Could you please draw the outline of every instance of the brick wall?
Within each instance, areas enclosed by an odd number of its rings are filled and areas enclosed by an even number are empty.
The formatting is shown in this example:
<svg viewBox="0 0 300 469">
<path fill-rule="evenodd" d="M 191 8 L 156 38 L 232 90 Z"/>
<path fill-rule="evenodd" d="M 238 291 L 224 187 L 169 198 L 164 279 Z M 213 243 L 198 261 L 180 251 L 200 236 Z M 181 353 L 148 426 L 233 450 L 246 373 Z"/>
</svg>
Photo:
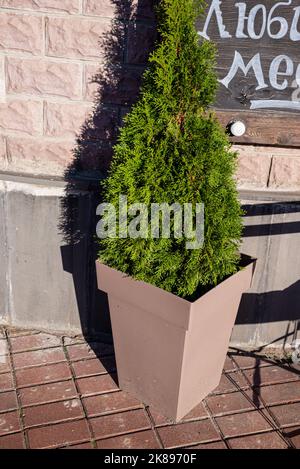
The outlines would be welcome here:
<svg viewBox="0 0 300 469">
<path fill-rule="evenodd" d="M 95 169 L 107 165 L 111 152 L 111 144 L 122 116 L 137 95 L 140 77 L 146 60 L 147 51 L 152 45 L 155 31 L 153 11 L 146 0 L 137 6 L 138 1 L 110 0 L 0 0 L 0 170 L 23 173 L 60 176 L 68 166 L 72 165 L 74 150 L 80 151 L 81 166 L 85 169 Z M 107 61 L 111 63 L 106 71 L 110 76 L 106 78 L 104 97 L 96 99 L 96 95 L 103 83 L 97 84 L 98 76 Z M 77 145 L 76 138 L 83 135 L 81 143 Z M 107 47 L 110 39 L 118 43 Z M 109 80 L 119 82 L 109 84 Z M 116 70 L 112 70 L 112 65 L 116 66 Z M 113 29 L 113 34 L 108 34 Z"/>
<path fill-rule="evenodd" d="M 67 168 L 79 167 L 85 171 L 106 168 L 111 156 L 111 147 L 122 117 L 137 97 L 141 75 L 149 52 L 152 48 L 155 36 L 152 0 L 0 0 L 0 170 L 19 173 L 42 175 L 61 176 Z M 265 148 L 240 146 L 239 185 L 245 188 L 300 189 L 300 150 Z"/>
<path fill-rule="evenodd" d="M 296 148 L 264 147 L 242 145 L 236 145 L 236 149 L 239 153 L 239 165 L 237 174 L 238 184 L 241 189 L 247 189 L 291 191 L 300 191 L 300 149 Z"/>
</svg>

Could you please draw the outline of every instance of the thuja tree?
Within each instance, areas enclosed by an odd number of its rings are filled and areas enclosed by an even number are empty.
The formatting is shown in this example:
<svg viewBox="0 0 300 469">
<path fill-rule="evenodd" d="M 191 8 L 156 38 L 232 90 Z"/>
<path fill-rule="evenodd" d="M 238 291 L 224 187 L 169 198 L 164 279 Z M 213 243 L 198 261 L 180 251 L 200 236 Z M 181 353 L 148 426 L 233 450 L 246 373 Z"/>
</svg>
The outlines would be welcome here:
<svg viewBox="0 0 300 469">
<path fill-rule="evenodd" d="M 120 195 L 128 196 L 128 204 L 143 203 L 149 207 L 153 203 L 193 203 L 205 203 L 205 235 L 203 248 L 191 250 L 186 249 L 186 238 L 154 239 L 150 234 L 147 239 L 111 238 L 100 241 L 100 261 L 135 278 L 157 286 L 187 299 L 200 289 L 216 284 L 238 269 L 239 261 L 238 247 L 241 235 L 241 210 L 233 177 L 236 165 L 236 154 L 231 151 L 228 139 L 209 107 L 214 102 L 217 85 L 215 70 L 215 47 L 208 41 L 200 42 L 195 26 L 196 17 L 204 12 L 204 2 L 200 0 L 161 0 L 158 11 L 159 33 L 159 44 L 150 58 L 149 67 L 145 73 L 139 101 L 127 116 L 116 145 L 110 173 L 104 184 L 105 201 L 113 204 L 118 209 Z"/>
</svg>

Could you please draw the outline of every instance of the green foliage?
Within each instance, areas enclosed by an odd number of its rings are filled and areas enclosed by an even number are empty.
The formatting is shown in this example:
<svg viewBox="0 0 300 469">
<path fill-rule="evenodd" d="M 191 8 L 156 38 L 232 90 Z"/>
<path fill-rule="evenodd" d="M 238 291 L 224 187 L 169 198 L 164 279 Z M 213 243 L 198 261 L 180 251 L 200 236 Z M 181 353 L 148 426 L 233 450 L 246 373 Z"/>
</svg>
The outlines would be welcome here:
<svg viewBox="0 0 300 469">
<path fill-rule="evenodd" d="M 215 117 L 208 109 L 214 100 L 217 87 L 215 68 L 215 47 L 209 41 L 199 42 L 199 37 L 195 28 L 195 17 L 204 11 L 204 0 L 161 0 L 158 14 L 160 39 L 157 49 L 150 58 L 150 65 L 144 76 L 140 99 L 127 116 L 114 151 L 114 156 L 109 176 L 104 183 L 105 201 L 118 205 L 120 195 L 127 195 L 129 203 L 169 203 L 203 202 L 205 206 L 205 240 L 203 248 L 196 250 L 186 250 L 186 239 L 108 239 L 100 241 L 99 257 L 102 262 L 131 276 L 162 288 L 185 298 L 189 298 L 200 288 L 216 284 L 238 269 L 239 258 L 238 249 L 242 229 L 241 210 L 233 177 L 236 166 L 236 154 L 231 151 L 228 139 Z"/>
</svg>

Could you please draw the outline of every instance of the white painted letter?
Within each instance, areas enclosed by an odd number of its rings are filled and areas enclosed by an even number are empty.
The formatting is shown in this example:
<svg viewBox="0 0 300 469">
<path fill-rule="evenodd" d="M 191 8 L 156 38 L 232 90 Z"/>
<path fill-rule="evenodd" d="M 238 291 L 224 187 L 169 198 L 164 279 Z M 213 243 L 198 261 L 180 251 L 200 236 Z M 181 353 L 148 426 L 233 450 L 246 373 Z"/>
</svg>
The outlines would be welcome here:
<svg viewBox="0 0 300 469">
<path fill-rule="evenodd" d="M 220 7 L 222 2 L 219 0 L 212 0 L 212 1 L 209 12 L 208 12 L 203 31 L 199 31 L 198 34 L 206 39 L 210 40 L 210 38 L 207 33 L 208 28 L 212 17 L 213 13 L 215 13 L 218 26 L 221 39 L 222 38 L 230 38 L 232 37 L 228 31 L 227 32 L 223 21 L 222 12 Z"/>
<path fill-rule="evenodd" d="M 281 84 L 278 83 L 278 76 L 292 76 L 292 75 L 294 71 L 294 65 L 292 61 L 289 57 L 284 55 L 280 55 L 273 60 L 270 66 L 269 77 L 271 85 L 271 86 L 277 90 L 284 90 L 288 87 L 288 82 L 285 78 Z M 286 62 L 286 71 L 284 72 L 279 72 L 279 69 L 282 62 Z"/>
<path fill-rule="evenodd" d="M 280 6 L 286 6 L 291 5 L 292 0 L 288 0 L 285 2 L 280 2 L 274 5 L 270 11 L 268 18 L 268 33 L 271 39 L 281 39 L 287 34 L 289 25 L 286 19 L 282 17 L 276 17 L 272 18 L 272 16 L 275 10 L 276 9 Z M 279 31 L 275 34 L 274 35 L 271 31 L 271 25 L 276 22 L 277 22 L 279 23 L 280 27 Z"/>
<path fill-rule="evenodd" d="M 296 83 L 300 89 L 300 64 L 299 64 L 296 71 Z"/>
<path fill-rule="evenodd" d="M 261 39 L 263 36 L 266 28 L 267 20 L 267 13 L 266 8 L 263 4 L 258 4 L 251 9 L 250 12 L 248 20 L 248 33 L 251 39 Z M 261 9 L 263 17 L 263 21 L 260 33 L 256 35 L 255 28 L 255 21 L 257 14 Z"/>
<path fill-rule="evenodd" d="M 236 34 L 236 38 L 248 38 L 248 37 L 244 32 L 245 22 L 248 18 L 246 15 L 246 10 L 247 6 L 246 3 L 236 3 L 235 5 L 239 10 L 238 22 L 237 27 Z"/>
<path fill-rule="evenodd" d="M 243 59 L 239 52 L 235 51 L 234 59 L 230 70 L 228 75 L 223 79 L 219 81 L 227 88 L 232 80 L 240 68 L 246 77 L 251 68 L 253 68 L 254 73 L 258 83 L 256 90 L 258 90 L 269 87 L 264 80 L 263 70 L 261 65 L 260 54 L 258 53 L 253 57 L 246 66 Z"/>
<path fill-rule="evenodd" d="M 293 41 L 299 41 L 300 39 L 300 34 L 297 28 L 298 22 L 299 22 L 300 12 L 300 7 L 296 7 L 295 9 L 294 7 L 295 13 L 291 27 L 290 35 L 290 39 Z"/>
</svg>

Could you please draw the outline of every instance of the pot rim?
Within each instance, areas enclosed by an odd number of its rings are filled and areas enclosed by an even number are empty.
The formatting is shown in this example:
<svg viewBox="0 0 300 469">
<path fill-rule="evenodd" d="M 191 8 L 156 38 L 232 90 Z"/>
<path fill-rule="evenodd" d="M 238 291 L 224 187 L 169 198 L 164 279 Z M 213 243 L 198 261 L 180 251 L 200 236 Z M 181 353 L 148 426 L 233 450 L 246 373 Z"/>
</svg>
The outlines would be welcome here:
<svg viewBox="0 0 300 469">
<path fill-rule="evenodd" d="M 98 259 L 96 260 L 96 264 L 99 264 L 114 271 L 119 273 L 125 278 L 129 279 L 140 284 L 151 286 L 152 288 L 157 289 L 166 294 L 170 295 L 174 298 L 179 299 L 183 302 L 190 306 L 195 305 L 199 301 L 209 294 L 214 291 L 228 282 L 235 276 L 240 274 L 248 267 L 252 265 L 252 277 L 255 270 L 257 260 L 258 259 L 243 253 L 240 253 L 240 263 L 241 269 L 235 273 L 230 275 L 226 278 L 216 285 L 211 287 L 210 289 L 196 297 L 196 300 L 190 300 L 170 292 L 150 283 L 140 280 L 138 280 L 131 276 L 121 271 L 111 267 L 105 264 Z"/>
</svg>

